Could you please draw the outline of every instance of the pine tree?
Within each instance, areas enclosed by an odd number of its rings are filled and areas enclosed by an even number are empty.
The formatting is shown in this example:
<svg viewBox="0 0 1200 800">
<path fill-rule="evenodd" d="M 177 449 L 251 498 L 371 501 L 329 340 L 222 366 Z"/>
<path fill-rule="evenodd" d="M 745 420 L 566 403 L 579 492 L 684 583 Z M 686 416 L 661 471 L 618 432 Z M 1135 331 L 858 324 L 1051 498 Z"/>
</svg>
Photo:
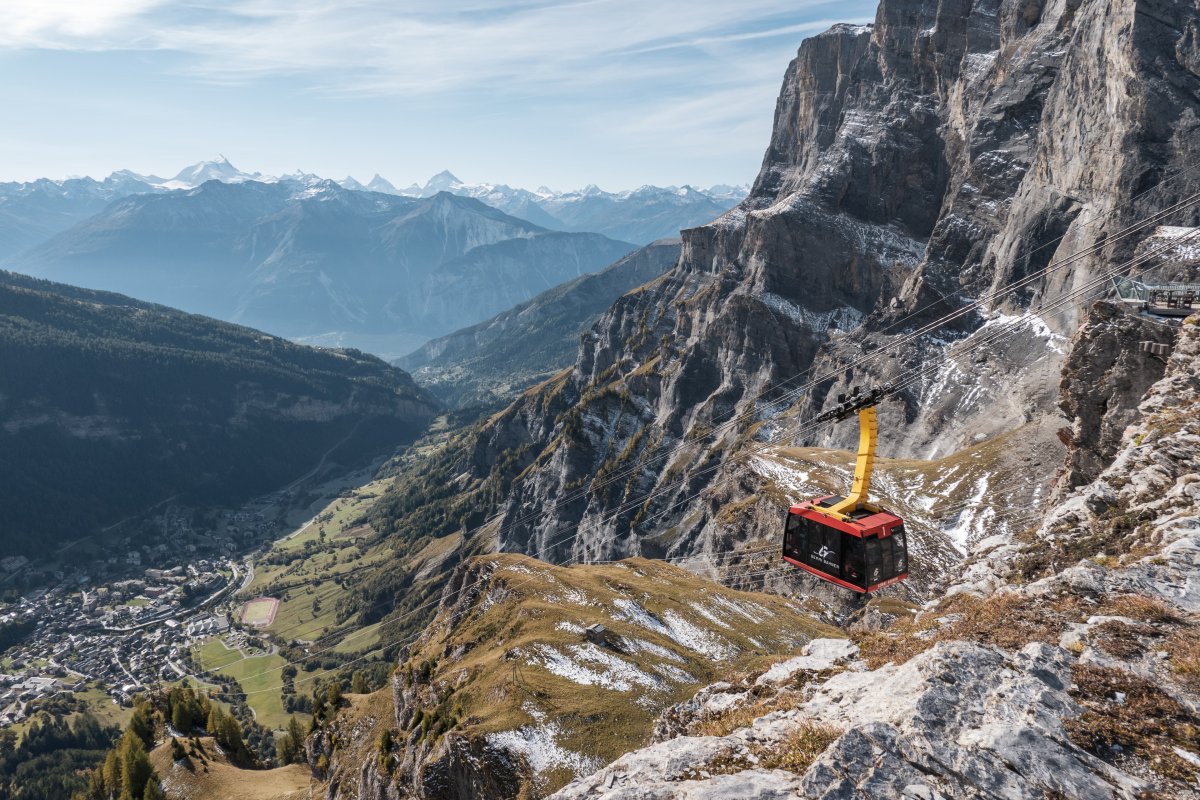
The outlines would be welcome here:
<svg viewBox="0 0 1200 800">
<path fill-rule="evenodd" d="M 136 799 L 142 797 L 146 784 L 153 776 L 153 769 L 141 739 L 131 729 L 124 734 L 118 743 L 117 750 L 120 767 L 120 784 L 123 791 Z"/>
<path fill-rule="evenodd" d="M 192 729 L 192 716 L 189 712 L 186 703 L 181 700 L 175 703 L 172 712 L 172 725 L 179 733 L 186 733 Z"/>
<path fill-rule="evenodd" d="M 153 747 L 154 741 L 154 725 L 151 715 L 151 709 L 148 703 L 139 697 L 135 702 L 134 711 L 129 723 L 128 730 L 138 737 L 146 748 Z"/>
<path fill-rule="evenodd" d="M 166 795 L 158 779 L 154 778 L 147 782 L 142 796 L 142 800 L 166 800 Z"/>
<path fill-rule="evenodd" d="M 287 735 L 293 740 L 298 751 L 303 751 L 303 745 L 305 737 L 297 718 L 293 716 L 290 718 Z"/>
<path fill-rule="evenodd" d="M 112 793 L 113 788 L 110 784 L 106 784 L 105 775 L 105 769 L 103 765 L 91 771 L 88 780 L 88 785 L 83 797 L 87 800 L 107 800 Z M 115 757 L 115 753 L 110 751 L 109 755 Z"/>
<path fill-rule="evenodd" d="M 215 703 L 211 702 L 205 725 L 206 732 L 211 736 L 216 737 L 220 728 L 221 720 L 223 716 L 219 706 Z"/>
<path fill-rule="evenodd" d="M 364 694 L 368 691 L 364 674 L 360 671 L 355 671 L 352 676 L 351 687 L 351 692 L 357 694 Z"/>
<path fill-rule="evenodd" d="M 317 688 L 314 692 L 313 709 L 314 721 L 323 719 L 326 708 L 326 694 L 322 692 Z"/>
<path fill-rule="evenodd" d="M 103 778 L 102 782 L 106 789 L 105 798 L 110 795 L 116 793 L 120 785 L 120 765 L 116 748 L 109 750 L 102 769 L 102 774 Z"/>
<path fill-rule="evenodd" d="M 280 766 L 292 763 L 295 757 L 295 745 L 294 741 L 290 736 L 285 734 L 278 739 L 276 743 L 276 754 Z"/>
</svg>

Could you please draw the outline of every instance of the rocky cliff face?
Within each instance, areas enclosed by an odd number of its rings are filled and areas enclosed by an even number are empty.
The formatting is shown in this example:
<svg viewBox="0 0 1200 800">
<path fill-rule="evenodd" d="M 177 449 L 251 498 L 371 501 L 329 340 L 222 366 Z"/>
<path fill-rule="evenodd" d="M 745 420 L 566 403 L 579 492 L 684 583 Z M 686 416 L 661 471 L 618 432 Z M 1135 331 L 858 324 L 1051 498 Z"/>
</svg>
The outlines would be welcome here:
<svg viewBox="0 0 1200 800">
<path fill-rule="evenodd" d="M 772 141 L 753 191 L 743 205 L 707 226 L 685 232 L 681 262 L 660 280 L 620 299 L 584 340 L 571 375 L 519 400 L 481 433 L 474 474 L 484 476 L 500 453 L 515 453 L 523 472 L 506 496 L 498 547 L 554 559 L 702 553 L 719 562 L 728 542 L 775 534 L 755 528 L 729 529 L 716 519 L 715 491 L 736 481 L 732 468 L 761 440 L 788 441 L 800 430 L 796 420 L 824 407 L 828 396 L 848 385 L 898 379 L 904 390 L 882 408 L 884 453 L 926 458 L 951 454 L 974 442 L 1029 425 L 1007 456 L 1025 462 L 1022 487 L 1031 493 L 1054 475 L 1057 396 L 1053 386 L 1085 298 L 1071 296 L 1133 252 L 1150 230 L 1068 259 L 1154 209 L 1162 208 L 1200 186 L 1194 173 L 1179 171 L 1196 156 L 1198 96 L 1196 4 L 1159 2 L 928 2 L 884 0 L 874 26 L 838 26 L 805 42 L 784 78 Z M 985 303 L 948 327 L 902 343 L 904 333 L 977 297 Z M 1065 265 L 1013 295 L 991 300 L 990 292 L 1053 262 Z M 847 446 L 856 435 L 851 425 L 802 432 L 806 441 Z M 770 389 L 785 381 L 790 389 L 829 374 L 800 398 Z M 1195 224 L 1194 207 L 1174 223 Z M 753 484 L 726 500 L 753 496 Z"/>
<path fill-rule="evenodd" d="M 711 686 L 660 717 L 655 745 L 632 752 L 554 795 L 561 800 L 636 798 L 932 798 L 983 797 L 1190 798 L 1200 796 L 1200 717 L 1196 711 L 1200 697 L 1200 473 L 1200 317 L 1184 327 L 1164 375 L 1145 395 L 1112 463 L 1095 480 L 1054 507 L 1032 536 L 997 536 L 976 545 L 965 580 L 913 617 L 876 603 L 852 628 L 857 644 L 813 642 L 802 656 L 778 664 L 761 675 Z M 726 732 L 710 736 L 714 720 L 726 720 Z"/>
<path fill-rule="evenodd" d="M 1060 495 L 1094 480 L 1115 455 L 1125 429 L 1139 417 L 1137 407 L 1148 388 L 1163 375 L 1167 358 L 1142 351 L 1143 342 L 1172 346 L 1178 333 L 1176 326 L 1139 315 L 1129 314 L 1116 305 L 1101 301 L 1092 307 L 1087 318 L 1073 338 L 1069 354 L 1064 362 L 1060 386 L 1062 410 L 1072 422 L 1072 427 L 1059 431 L 1069 448 L 1067 463 L 1058 485 Z"/>
</svg>

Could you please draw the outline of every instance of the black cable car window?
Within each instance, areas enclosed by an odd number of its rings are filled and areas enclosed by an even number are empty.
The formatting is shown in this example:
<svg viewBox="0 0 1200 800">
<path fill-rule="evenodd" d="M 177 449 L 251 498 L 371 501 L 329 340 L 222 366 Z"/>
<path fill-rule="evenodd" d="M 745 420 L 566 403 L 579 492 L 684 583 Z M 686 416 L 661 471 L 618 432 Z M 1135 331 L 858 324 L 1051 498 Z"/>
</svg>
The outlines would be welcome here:
<svg viewBox="0 0 1200 800">
<path fill-rule="evenodd" d="M 896 552 L 895 557 L 895 566 L 896 574 L 902 574 L 908 572 L 906 531 L 902 524 L 895 526 L 892 530 L 892 538 L 894 539 Z"/>
<path fill-rule="evenodd" d="M 880 546 L 881 556 L 880 560 L 882 572 L 882 579 L 889 579 L 897 574 L 895 569 L 894 558 L 894 550 L 895 542 L 891 536 L 879 540 Z"/>
<path fill-rule="evenodd" d="M 786 527 L 784 554 L 788 557 L 798 560 L 802 560 L 806 542 L 806 530 L 809 520 L 799 515 L 789 514 Z"/>
<path fill-rule="evenodd" d="M 866 585 L 870 585 L 878 582 L 883 579 L 880 555 L 880 541 L 876 538 L 872 537 L 865 541 L 866 557 Z"/>
<path fill-rule="evenodd" d="M 863 539 L 846 537 L 848 541 L 846 542 L 843 578 L 856 584 L 860 584 L 865 571 L 865 559 L 864 544 Z"/>
</svg>

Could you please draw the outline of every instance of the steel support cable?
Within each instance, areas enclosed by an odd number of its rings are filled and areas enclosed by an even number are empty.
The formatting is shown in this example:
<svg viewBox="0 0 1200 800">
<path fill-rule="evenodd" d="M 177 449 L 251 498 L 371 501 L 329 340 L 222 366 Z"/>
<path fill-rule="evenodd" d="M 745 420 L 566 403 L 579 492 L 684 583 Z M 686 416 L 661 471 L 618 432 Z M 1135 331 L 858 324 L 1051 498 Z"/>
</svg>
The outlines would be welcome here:
<svg viewBox="0 0 1200 800">
<path fill-rule="evenodd" d="M 823 382 L 878 359 L 885 354 L 920 338 L 950 322 L 957 320 L 983 307 L 1032 284 L 1075 262 L 1166 218 L 1199 202 L 1199 192 L 1168 208 L 1134 224 L 1082 250 L 998 289 L 912 332 L 849 364 L 834 369 L 802 386 L 769 401 L 773 404 L 784 403 Z M 593 482 L 556 502 L 551 510 L 585 497 L 596 490 L 628 477 L 648 465 L 682 452 L 697 442 L 684 442 L 607 477 L 599 483 Z M 719 424 L 702 437 L 707 441 L 758 415 L 758 410 L 750 410 Z M 758 393 L 747 402 L 756 403 L 768 394 L 808 374 L 814 368 L 810 366 L 802 372 Z M 509 529 L 534 520 L 545 512 L 533 512 L 504 525 Z M 500 513 L 490 518 L 481 528 L 504 515 Z"/>
<path fill-rule="evenodd" d="M 1123 238 L 1147 226 L 1160 222 L 1162 218 L 1200 202 L 1200 191 L 1166 209 L 1131 225 L 1094 245 L 999 289 L 963 308 L 932 322 L 863 358 L 828 373 L 771 401 L 781 403 L 799 396 L 805 391 L 820 383 L 878 358 L 889 351 L 925 335 L 941 325 L 1019 289 L 1067 265 L 1099 248 Z M 695 442 L 682 442 L 676 446 L 611 475 L 598 484 L 594 482 L 555 502 L 549 510 L 553 511 L 643 469 L 648 465 L 680 452 L 692 446 Z M 705 435 L 706 439 L 740 422 L 755 416 L 758 412 L 747 412 L 718 426 Z M 531 512 L 527 515 L 502 525 L 497 535 L 537 518 L 546 512 Z M 504 516 L 501 511 L 468 532 L 463 537 L 477 533 Z M 801 377 L 811 371 L 810 367 L 798 375 L 764 391 L 750 401 L 755 402 L 769 392 Z M 322 577 L 315 577 L 312 581 L 298 582 L 288 585 L 292 588 L 326 579 Z M 1177 240 L 1161 247 L 1157 252 L 1166 251 L 1178 245 Z M 1187 168 L 1195 169 L 1200 163 Z"/>
<path fill-rule="evenodd" d="M 1087 293 L 1097 286 L 1104 285 L 1112 276 L 1133 266 L 1149 260 L 1154 256 L 1176 247 L 1181 243 L 1195 237 L 1200 233 L 1200 228 L 1161 247 L 1143 254 L 1089 281 L 1082 286 L 1062 295 L 1040 311 L 1051 311 L 1063 307 L 1074 299 Z M 941 361 L 948 361 L 951 356 L 959 358 L 972 352 L 980 347 L 1010 338 L 1020 332 L 1017 327 L 992 339 L 975 342 L 958 352 L 952 353 L 953 345 L 932 365 L 909 370 L 916 376 L 906 379 L 901 375 L 902 386 L 906 387 L 918 380 L 933 366 L 937 366 Z M 684 477 L 675 483 L 655 489 L 642 497 L 636 498 L 604 516 L 597 523 L 610 520 L 634 507 L 664 493 L 667 488 L 677 487 L 683 483 Z M 687 476 L 687 480 L 693 480 L 699 476 L 757 454 L 777 445 L 775 441 L 768 440 L 746 453 L 741 453 L 725 462 L 721 462 Z M 339 671 L 349 664 L 366 657 L 375 651 L 392 646 L 407 644 L 419 638 L 420 634 L 416 634 L 410 641 L 404 642 L 398 641 L 379 645 L 370 652 L 329 672 Z M 288 663 L 249 677 L 256 677 L 300 663 L 335 648 L 326 648 L 325 650 L 307 654 L 304 659 Z M 537 551 L 540 556 L 555 546 L 578 536 L 578 526 L 567 526 L 576 530 Z M 410 617 L 419 611 L 440 603 L 440 597 L 436 604 L 432 601 L 407 611 L 402 616 L 382 622 L 396 622 Z M 800 430 L 789 434 L 789 438 L 800 436 L 821 425 L 811 421 Z M 705 487 L 684 501 L 694 499 L 712 487 Z M 660 516 L 675 507 L 678 502 L 652 516 Z M 463 588 L 463 590 L 482 583 L 487 579 L 481 579 Z M 353 633 L 339 641 L 338 646 L 357 634 Z M 589 563 L 577 561 L 565 563 L 559 566 L 568 566 L 574 563 Z M 321 676 L 313 676 L 304 680 L 313 680 Z M 254 693 L 260 693 L 271 689 L 261 689 Z M 1194 198 L 1200 199 L 1200 192 Z M 894 392 L 903 390 L 895 388 Z"/>
</svg>

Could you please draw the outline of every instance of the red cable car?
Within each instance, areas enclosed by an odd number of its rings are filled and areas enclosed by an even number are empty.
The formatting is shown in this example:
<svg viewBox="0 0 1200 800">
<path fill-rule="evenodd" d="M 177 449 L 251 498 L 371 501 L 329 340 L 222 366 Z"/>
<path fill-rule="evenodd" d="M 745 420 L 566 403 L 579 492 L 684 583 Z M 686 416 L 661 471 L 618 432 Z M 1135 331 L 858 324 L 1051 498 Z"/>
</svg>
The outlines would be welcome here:
<svg viewBox="0 0 1200 800">
<path fill-rule="evenodd" d="M 877 438 L 876 404 L 892 390 L 887 386 L 862 395 L 856 387 L 849 398 L 841 394 L 837 408 L 819 416 L 817 420 L 844 419 L 855 411 L 859 411 L 860 441 L 852 490 L 848 497 L 828 496 L 801 503 L 790 508 L 785 525 L 782 556 L 785 560 L 823 580 L 863 594 L 897 583 L 908 577 L 907 539 L 903 519 L 867 501 Z"/>
</svg>

